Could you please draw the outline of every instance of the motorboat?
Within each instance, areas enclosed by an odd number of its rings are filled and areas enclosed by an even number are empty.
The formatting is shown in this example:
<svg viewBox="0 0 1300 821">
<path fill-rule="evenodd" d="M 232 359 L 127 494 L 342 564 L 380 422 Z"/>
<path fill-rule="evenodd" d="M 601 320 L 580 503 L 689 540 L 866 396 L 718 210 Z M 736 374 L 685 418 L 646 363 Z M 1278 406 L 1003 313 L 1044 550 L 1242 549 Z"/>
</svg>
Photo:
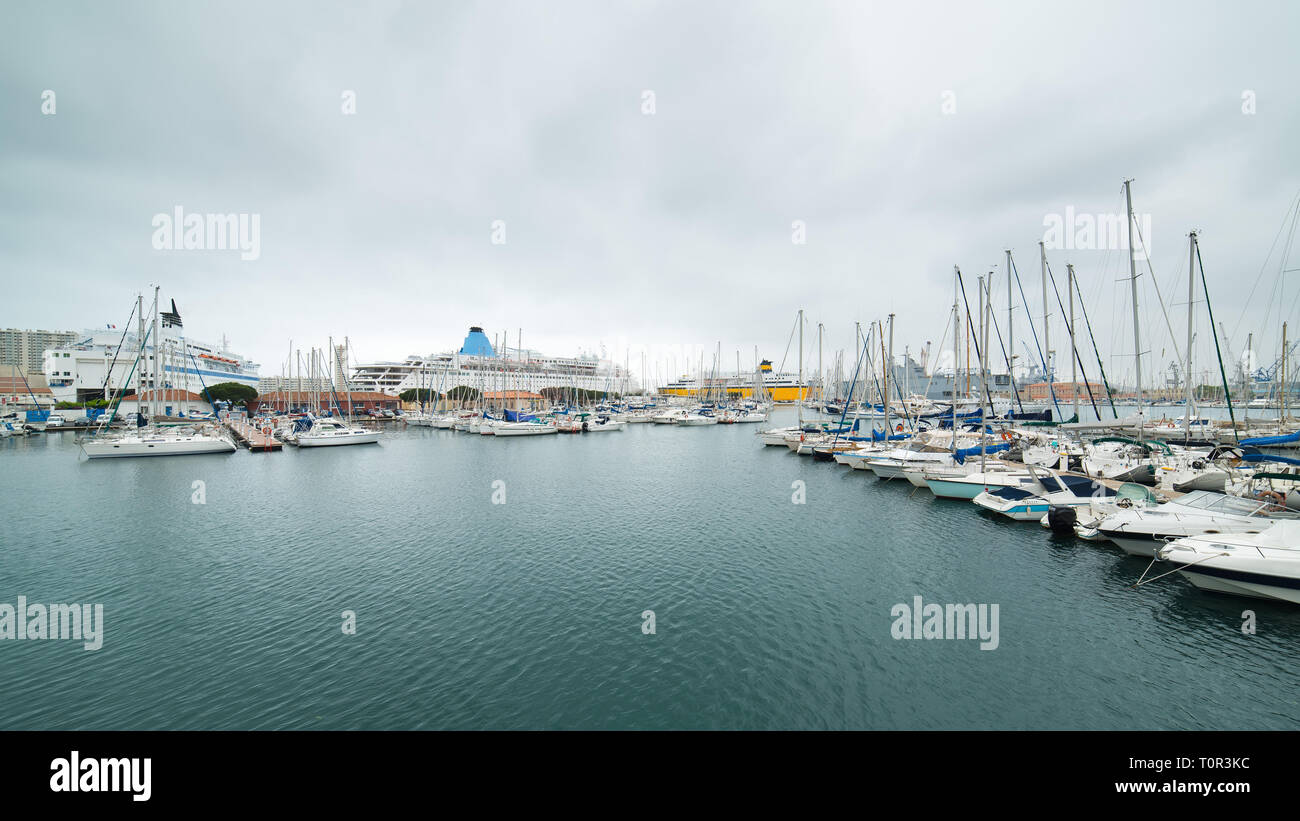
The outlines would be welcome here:
<svg viewBox="0 0 1300 821">
<path fill-rule="evenodd" d="M 1077 474 L 1037 471 L 1037 486 L 1023 485 L 991 488 L 980 493 L 973 499 L 974 504 L 984 509 L 1018 521 L 1041 521 L 1053 507 L 1060 508 L 1089 507 L 1101 501 L 1113 499 L 1116 495 L 1116 491 L 1090 477 Z"/>
<path fill-rule="evenodd" d="M 381 433 L 358 426 L 351 426 L 333 417 L 309 418 L 310 427 L 297 431 L 294 441 L 300 447 L 315 447 L 378 443 Z"/>
<path fill-rule="evenodd" d="M 1300 521 L 1279 521 L 1257 533 L 1206 534 L 1180 538 L 1158 548 L 1157 557 L 1163 561 L 1173 563 L 1181 575 L 1197 587 L 1209 591 L 1276 600 L 1300 604 Z"/>
<path fill-rule="evenodd" d="M 1152 558 L 1157 548 L 1166 541 L 1190 536 L 1259 533 L 1280 519 L 1296 519 L 1298 514 L 1273 499 L 1258 500 L 1205 491 L 1195 491 L 1159 505 L 1122 509 L 1102 519 L 1095 527 L 1099 535 L 1115 543 L 1130 555 Z"/>
<path fill-rule="evenodd" d="M 684 415 L 679 418 L 676 423 L 679 426 L 696 426 L 717 425 L 718 419 L 716 416 L 699 412 L 692 412 Z"/>
<path fill-rule="evenodd" d="M 1039 485 L 1037 477 L 1028 469 L 997 469 L 992 465 L 986 465 L 985 470 L 958 476 L 949 475 L 942 473 L 926 473 L 925 477 L 927 485 L 936 497 L 971 500 L 983 492 L 1003 488 L 1026 488 L 1031 489 Z"/>
<path fill-rule="evenodd" d="M 618 431 L 623 429 L 626 425 L 626 421 L 615 419 L 609 416 L 598 416 L 598 417 L 587 419 L 584 425 L 584 431 L 589 433 L 600 432 Z"/>
</svg>

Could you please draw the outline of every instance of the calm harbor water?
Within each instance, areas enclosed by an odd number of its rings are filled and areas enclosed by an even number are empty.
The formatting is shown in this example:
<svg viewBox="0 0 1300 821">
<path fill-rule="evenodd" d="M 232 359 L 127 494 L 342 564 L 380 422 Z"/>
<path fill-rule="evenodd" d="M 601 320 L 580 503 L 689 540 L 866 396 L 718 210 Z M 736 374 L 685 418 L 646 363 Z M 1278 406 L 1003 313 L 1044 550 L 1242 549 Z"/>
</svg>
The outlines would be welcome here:
<svg viewBox="0 0 1300 821">
<path fill-rule="evenodd" d="M 1128 589 L 1147 565 L 1109 546 L 1053 537 L 1037 525 L 992 520 L 970 506 L 757 443 L 753 425 L 690 428 L 638 425 L 617 433 L 494 440 L 430 429 L 395 430 L 378 445 L 156 459 L 85 461 L 68 432 L 0 442 L 0 602 L 103 603 L 104 647 L 90 653 L 74 641 L 0 641 L 0 729 L 839 728 L 1300 729 L 1300 608 L 1209 595 L 1172 576 L 1136 591 Z M 928 603 L 997 603 L 1000 611 L 1000 646 L 983 652 L 975 641 L 894 640 L 890 609 L 919 595 Z M 1258 615 L 1255 636 L 1240 631 L 1246 608 Z M 341 631 L 344 610 L 356 612 L 356 635 Z M 656 634 L 641 632 L 645 609 L 656 613 Z M 192 504 L 195 480 L 205 482 L 206 504 Z M 791 503 L 797 479 L 806 484 L 806 504 Z"/>
</svg>

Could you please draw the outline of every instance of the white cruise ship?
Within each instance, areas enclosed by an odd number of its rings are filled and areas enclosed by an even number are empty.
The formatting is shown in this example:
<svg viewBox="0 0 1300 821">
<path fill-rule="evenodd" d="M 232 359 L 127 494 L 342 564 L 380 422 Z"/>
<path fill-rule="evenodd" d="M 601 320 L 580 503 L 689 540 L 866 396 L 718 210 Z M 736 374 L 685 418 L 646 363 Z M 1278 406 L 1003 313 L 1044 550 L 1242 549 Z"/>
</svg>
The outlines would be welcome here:
<svg viewBox="0 0 1300 821">
<path fill-rule="evenodd" d="M 156 359 L 152 328 L 145 328 L 149 343 L 139 367 L 131 373 L 140 346 L 136 328 L 123 329 L 110 326 L 84 332 L 74 344 L 45 350 L 43 357 L 43 372 L 56 401 L 80 402 L 112 396 L 120 387 L 129 393 L 139 387 L 142 377 L 148 384 Z M 226 382 L 235 382 L 257 388 L 259 365 L 228 350 L 224 342 L 218 346 L 185 337 L 180 316 L 173 299 L 170 311 L 161 311 L 159 333 L 161 340 L 159 389 L 188 391 L 202 395 L 203 387 Z"/>
<path fill-rule="evenodd" d="M 349 386 L 351 390 L 372 391 L 395 395 L 412 388 L 429 389 L 444 393 L 460 386 L 482 391 L 504 390 L 523 390 L 536 393 L 546 388 L 573 388 L 623 394 L 635 392 L 640 386 L 622 367 L 594 356 L 564 357 L 545 356 L 534 351 L 508 348 L 497 352 L 481 327 L 472 326 L 460 350 L 425 356 L 412 355 L 400 362 L 379 362 L 359 364 L 352 370 Z"/>
</svg>

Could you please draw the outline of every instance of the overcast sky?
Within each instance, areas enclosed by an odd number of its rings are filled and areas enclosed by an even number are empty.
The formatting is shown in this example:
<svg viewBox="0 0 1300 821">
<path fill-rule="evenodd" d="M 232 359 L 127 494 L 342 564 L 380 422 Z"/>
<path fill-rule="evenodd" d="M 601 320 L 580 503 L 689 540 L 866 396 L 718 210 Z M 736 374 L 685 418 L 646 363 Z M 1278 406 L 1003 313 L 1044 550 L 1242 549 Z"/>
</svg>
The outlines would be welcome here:
<svg viewBox="0 0 1300 821">
<path fill-rule="evenodd" d="M 1265 364 L 1276 356 L 1281 321 L 1295 320 L 1300 284 L 1282 281 L 1288 214 L 1300 189 L 1300 7 L 1293 3 L 889 3 L 605 2 L 363 3 L 4 3 L 0 23 L 0 326 L 76 329 L 126 321 L 136 294 L 157 284 L 179 304 L 188 333 L 258 359 L 264 376 L 280 373 L 289 351 L 348 336 L 360 361 L 455 349 L 472 323 L 555 356 L 603 349 L 615 359 L 648 347 L 664 375 L 722 344 L 724 364 L 751 366 L 754 350 L 779 362 L 799 308 L 826 327 L 826 353 L 853 346 L 854 326 L 896 313 L 895 350 L 941 344 L 953 299 L 953 264 L 971 278 L 996 270 L 994 302 L 1006 332 L 1005 248 L 1012 248 L 1041 334 L 1038 246 L 1050 214 L 1123 214 L 1122 180 L 1133 177 L 1134 211 L 1150 216 L 1152 264 L 1171 317 L 1171 337 L 1149 277 L 1142 278 L 1143 369 L 1162 369 L 1185 341 L 1187 230 L 1199 229 L 1213 306 L 1238 354 L 1253 330 Z M 1123 251 L 1055 249 L 1048 258 L 1059 280 L 1073 261 L 1109 371 L 1132 371 L 1131 320 Z M 246 261 L 237 250 L 156 250 L 154 216 L 184 212 L 256 215 L 261 253 Z M 1198 371 L 1212 366 L 1212 340 L 1198 304 Z M 1056 308 L 1051 347 L 1069 353 Z M 1017 339 L 1026 333 L 1024 310 L 1016 308 Z M 494 243 L 494 222 L 504 222 L 504 243 Z"/>
</svg>

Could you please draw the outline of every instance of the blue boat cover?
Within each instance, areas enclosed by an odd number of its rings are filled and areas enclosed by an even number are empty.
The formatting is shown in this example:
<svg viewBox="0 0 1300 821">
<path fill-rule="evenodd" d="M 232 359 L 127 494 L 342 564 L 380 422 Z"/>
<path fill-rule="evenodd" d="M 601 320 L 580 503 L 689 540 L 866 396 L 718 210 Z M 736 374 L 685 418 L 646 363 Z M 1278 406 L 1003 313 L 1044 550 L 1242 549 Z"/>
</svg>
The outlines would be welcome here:
<svg viewBox="0 0 1300 821">
<path fill-rule="evenodd" d="M 963 464 L 967 457 L 980 454 L 981 450 L 986 454 L 992 454 L 1009 449 L 1011 443 L 1007 442 L 1002 442 L 997 444 L 989 445 L 982 447 L 978 446 L 970 448 L 962 449 L 957 450 L 954 454 L 955 461 L 959 464 Z"/>
<path fill-rule="evenodd" d="M 1293 465 L 1300 465 L 1300 459 L 1260 453 L 1246 453 L 1241 457 L 1243 461 L 1256 463 L 1261 462 L 1274 462 Z"/>
<path fill-rule="evenodd" d="M 1283 444 L 1295 442 L 1300 442 L 1300 432 L 1293 433 L 1275 436 L 1251 438 L 1240 440 L 1240 445 L 1249 445 L 1253 446 Z"/>
</svg>

